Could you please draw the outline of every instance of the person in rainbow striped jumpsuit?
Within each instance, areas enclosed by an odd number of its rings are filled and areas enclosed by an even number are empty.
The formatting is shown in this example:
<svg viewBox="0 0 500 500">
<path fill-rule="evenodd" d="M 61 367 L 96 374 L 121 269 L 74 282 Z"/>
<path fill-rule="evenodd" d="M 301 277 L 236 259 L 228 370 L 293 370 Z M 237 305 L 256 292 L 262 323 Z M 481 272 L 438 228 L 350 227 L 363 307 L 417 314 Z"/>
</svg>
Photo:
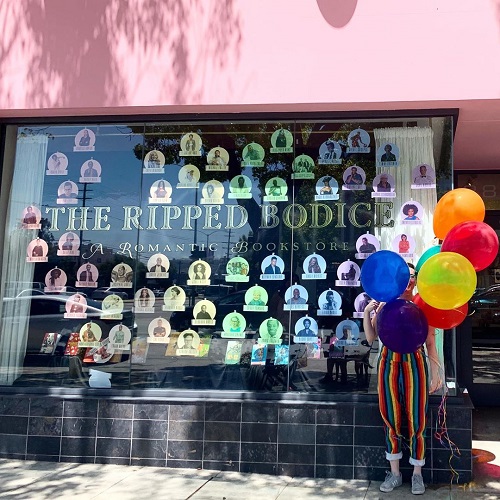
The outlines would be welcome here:
<svg viewBox="0 0 500 500">
<path fill-rule="evenodd" d="M 401 432 L 402 416 L 403 410 L 408 420 L 410 456 L 410 464 L 414 466 L 412 481 L 412 494 L 423 494 L 425 490 L 421 470 L 425 462 L 425 434 L 428 394 L 437 391 L 442 385 L 439 368 L 439 360 L 436 348 L 434 327 L 429 327 L 426 344 L 431 370 L 430 382 L 423 347 L 412 353 L 404 354 L 394 352 L 382 345 L 378 365 L 378 388 L 380 412 L 386 427 L 386 457 L 390 464 L 391 470 L 380 487 L 381 492 L 389 492 L 402 484 L 402 477 L 399 468 L 399 462 L 402 457 L 402 437 Z M 364 310 L 363 324 L 367 342 L 371 344 L 378 336 L 376 329 L 376 315 L 384 305 L 372 299 Z M 416 273 L 413 265 L 409 263 L 410 279 L 406 289 L 400 298 L 411 301 L 416 283 Z"/>
</svg>

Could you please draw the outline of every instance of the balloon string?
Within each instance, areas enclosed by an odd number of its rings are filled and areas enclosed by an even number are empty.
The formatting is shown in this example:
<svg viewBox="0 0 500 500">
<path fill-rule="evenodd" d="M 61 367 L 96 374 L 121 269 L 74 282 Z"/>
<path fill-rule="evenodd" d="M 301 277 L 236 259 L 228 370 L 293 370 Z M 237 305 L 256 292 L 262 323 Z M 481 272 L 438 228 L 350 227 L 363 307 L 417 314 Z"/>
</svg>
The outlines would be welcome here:
<svg viewBox="0 0 500 500">
<path fill-rule="evenodd" d="M 450 455 L 448 461 L 451 473 L 450 484 L 456 481 L 458 483 L 460 475 L 454 468 L 452 464 L 452 460 L 461 456 L 460 450 L 456 444 L 450 439 L 447 426 L 447 406 L 448 390 L 446 382 L 444 369 L 438 361 L 428 358 L 432 362 L 437 364 L 440 377 L 443 382 L 442 386 L 443 388 L 443 394 L 438 408 L 436 424 L 436 431 L 434 432 L 434 436 L 440 443 L 443 447 L 450 450 Z"/>
</svg>

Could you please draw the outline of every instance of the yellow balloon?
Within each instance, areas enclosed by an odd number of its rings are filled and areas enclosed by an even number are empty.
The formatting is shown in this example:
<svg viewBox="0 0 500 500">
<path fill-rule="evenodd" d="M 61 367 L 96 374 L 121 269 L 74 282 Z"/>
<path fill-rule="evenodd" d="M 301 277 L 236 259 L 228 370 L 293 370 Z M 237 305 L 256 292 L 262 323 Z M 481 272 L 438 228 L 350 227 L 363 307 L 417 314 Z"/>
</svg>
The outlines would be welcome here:
<svg viewBox="0 0 500 500">
<path fill-rule="evenodd" d="M 477 276 L 474 268 L 470 261 L 462 255 L 452 252 L 440 252 L 430 257 L 422 266 L 418 274 L 417 284 L 419 293 L 422 299 L 429 305 L 438 309 L 447 310 L 457 308 L 466 303 L 472 296 L 476 288 L 477 282 Z"/>
</svg>

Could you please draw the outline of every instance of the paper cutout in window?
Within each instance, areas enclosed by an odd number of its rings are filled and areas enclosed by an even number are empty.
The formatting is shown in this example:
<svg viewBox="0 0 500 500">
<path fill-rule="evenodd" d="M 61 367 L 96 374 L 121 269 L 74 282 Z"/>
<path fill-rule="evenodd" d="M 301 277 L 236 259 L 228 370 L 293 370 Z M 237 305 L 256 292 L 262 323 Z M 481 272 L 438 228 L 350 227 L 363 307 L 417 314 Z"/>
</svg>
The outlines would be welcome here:
<svg viewBox="0 0 500 500">
<path fill-rule="evenodd" d="M 194 326 L 214 326 L 215 322 L 216 308 L 213 302 L 203 299 L 195 304 L 193 311 L 193 319 L 190 323 Z"/>
<path fill-rule="evenodd" d="M 47 166 L 46 175 L 67 175 L 68 173 L 67 169 L 68 165 L 68 159 L 66 155 L 60 152 L 56 152 L 51 154 L 47 161 Z"/>
<path fill-rule="evenodd" d="M 367 258 L 372 254 L 379 250 L 380 250 L 380 241 L 373 235 L 367 233 L 357 238 L 356 245 L 357 252 L 354 257 L 357 259 L 363 260 Z"/>
<path fill-rule="evenodd" d="M 81 266 L 80 267 L 77 272 L 78 281 L 76 281 L 75 286 L 78 287 L 85 287 L 96 288 L 99 275 L 97 267 L 92 264 L 88 263 Z"/>
<path fill-rule="evenodd" d="M 360 286 L 359 280 L 361 271 L 358 265 L 349 260 L 342 263 L 339 267 L 337 271 L 338 280 L 335 281 L 336 286 L 342 286 L 355 287 Z"/>
<path fill-rule="evenodd" d="M 289 363 L 289 346 L 287 345 L 282 344 L 280 345 L 275 347 L 275 350 L 274 365 L 288 365 Z"/>
<path fill-rule="evenodd" d="M 206 171 L 228 171 L 229 154 L 226 149 L 221 147 L 217 147 L 210 150 L 207 155 L 207 162 Z"/>
<path fill-rule="evenodd" d="M 409 201 L 402 204 L 400 212 L 400 220 L 401 224 L 406 225 L 422 225 L 424 216 L 424 210 L 423 206 L 419 203 L 414 201 Z"/>
<path fill-rule="evenodd" d="M 225 316 L 222 323 L 223 329 L 221 336 L 223 338 L 245 338 L 246 320 L 242 314 L 235 312 L 230 313 Z"/>
<path fill-rule="evenodd" d="M 329 139 L 321 144 L 319 149 L 319 153 L 318 164 L 323 165 L 337 165 L 342 163 L 342 149 L 340 145 L 337 141 L 331 140 Z"/>
<path fill-rule="evenodd" d="M 283 280 L 285 277 L 283 273 L 285 264 L 282 258 L 276 255 L 271 255 L 266 257 L 263 261 L 261 265 L 262 274 L 260 276 L 260 280 Z"/>
<path fill-rule="evenodd" d="M 412 236 L 404 233 L 396 235 L 392 242 L 392 250 L 398 253 L 404 258 L 413 258 L 416 244 Z"/>
<path fill-rule="evenodd" d="M 321 293 L 318 299 L 318 304 L 319 308 L 317 311 L 318 316 L 342 316 L 342 299 L 339 293 L 335 290 L 329 289 Z"/>
<path fill-rule="evenodd" d="M 265 163 L 264 162 L 265 152 L 263 147 L 257 143 L 253 142 L 245 146 L 242 153 L 241 167 L 264 167 Z"/>
<path fill-rule="evenodd" d="M 200 172 L 198 168 L 192 164 L 188 164 L 183 166 L 179 171 L 178 176 L 179 183 L 177 184 L 177 188 L 188 189 L 186 188 L 195 189 L 199 187 L 198 183 L 200 178 Z"/>
<path fill-rule="evenodd" d="M 375 177 L 373 181 L 373 190 L 374 190 L 371 194 L 372 198 L 396 198 L 395 185 L 395 181 L 394 177 L 386 172 L 383 172 Z"/>
<path fill-rule="evenodd" d="M 436 187 L 436 175 L 434 169 L 430 165 L 426 164 L 421 164 L 412 169 L 412 182 L 411 189 L 432 189 Z"/>
<path fill-rule="evenodd" d="M 112 327 L 109 333 L 110 344 L 114 349 L 128 351 L 130 350 L 130 343 L 132 336 L 130 329 L 126 325 L 120 324 Z"/>
<path fill-rule="evenodd" d="M 81 328 L 79 333 L 80 337 L 80 340 L 77 347 L 100 347 L 100 340 L 102 336 L 102 331 L 100 327 L 97 323 L 91 322 L 86 322 Z"/>
<path fill-rule="evenodd" d="M 168 181 L 161 179 L 162 180 L 155 181 L 150 188 L 150 195 L 148 201 L 149 204 L 170 204 L 172 201 L 171 197 L 172 193 L 172 186 Z"/>
<path fill-rule="evenodd" d="M 63 318 L 86 318 L 87 316 L 86 312 L 87 308 L 87 302 L 84 296 L 80 294 L 76 293 L 67 299 L 65 307 L 66 311 Z"/>
<path fill-rule="evenodd" d="M 150 313 L 154 313 L 154 309 L 155 299 L 154 293 L 149 288 L 143 287 L 135 293 L 134 300 L 134 312 L 137 314 Z"/>
<path fill-rule="evenodd" d="M 269 201 L 274 203 L 281 201 L 288 201 L 287 190 L 288 192 L 288 187 L 285 181 L 279 177 L 275 177 L 266 182 L 265 188 L 265 194 L 263 198 L 264 201 Z"/>
<path fill-rule="evenodd" d="M 58 192 L 58 196 L 56 200 L 56 204 L 78 204 L 78 195 L 79 191 L 77 185 L 72 181 L 67 181 L 59 185 Z"/>
<path fill-rule="evenodd" d="M 132 340 L 131 351 L 131 364 L 145 364 L 149 348 L 149 345 L 147 341 L 147 337 L 137 337 Z"/>
<path fill-rule="evenodd" d="M 230 192 L 228 195 L 228 199 L 251 199 L 252 197 L 251 191 L 252 187 L 252 181 L 247 176 L 243 175 L 239 175 L 232 178 L 229 187 Z"/>
<path fill-rule="evenodd" d="M 249 275 L 248 277 L 249 270 L 249 264 L 247 260 L 242 257 L 232 257 L 226 265 L 227 276 L 226 274 L 225 279 L 226 282 L 249 282 Z"/>
<path fill-rule="evenodd" d="M 161 279 L 170 277 L 169 276 L 170 261 L 164 254 L 158 253 L 151 256 L 148 260 L 147 265 L 148 271 L 146 274 L 146 278 L 152 278 Z"/>
<path fill-rule="evenodd" d="M 339 200 L 338 188 L 338 184 L 336 180 L 331 176 L 322 176 L 316 184 L 316 190 L 315 201 L 328 200 Z"/>
<path fill-rule="evenodd" d="M 22 222 L 21 227 L 24 229 L 41 229 L 40 219 L 41 221 L 41 212 L 37 207 L 33 205 L 29 205 L 23 210 L 22 217 Z"/>
<path fill-rule="evenodd" d="M 324 258 L 320 255 L 316 254 L 311 254 L 304 260 L 303 265 L 303 270 L 302 279 L 306 280 L 317 279 L 326 279 L 326 262 Z"/>
<path fill-rule="evenodd" d="M 279 320 L 271 317 L 262 322 L 259 328 L 259 332 L 260 336 L 258 340 L 259 344 L 281 344 L 281 339 L 283 332 L 283 327 Z"/>
<path fill-rule="evenodd" d="M 286 311 L 297 310 L 308 310 L 308 307 L 307 303 L 308 299 L 308 292 L 303 286 L 295 284 L 291 286 L 286 290 L 285 295 L 285 300 L 286 302 L 282 308 Z"/>
<path fill-rule="evenodd" d="M 268 345 L 260 343 L 262 344 L 256 344 L 252 346 L 251 365 L 257 365 L 257 366 L 266 364 Z"/>
<path fill-rule="evenodd" d="M 296 322 L 295 326 L 295 330 L 294 343 L 316 343 L 318 336 L 318 325 L 315 319 L 307 316 L 301 318 Z"/>
<path fill-rule="evenodd" d="M 111 276 L 111 282 L 110 287 L 117 288 L 133 288 L 133 272 L 131 267 L 128 264 L 122 263 L 117 265 L 112 269 Z"/>
<path fill-rule="evenodd" d="M 148 337 L 147 342 L 150 343 L 169 344 L 170 340 L 171 327 L 169 322 L 165 318 L 161 317 L 157 317 L 150 322 L 148 326 Z"/>
<path fill-rule="evenodd" d="M 277 130 L 272 134 L 271 139 L 271 144 L 270 153 L 289 153 L 293 152 L 293 137 L 290 131 L 282 128 Z"/>
<path fill-rule="evenodd" d="M 267 304 L 268 300 L 268 295 L 266 290 L 262 287 L 255 285 L 247 290 L 245 294 L 245 304 L 243 308 L 244 311 L 261 312 L 267 312 L 268 308 Z"/>
<path fill-rule="evenodd" d="M 225 358 L 224 363 L 229 365 L 234 364 L 240 364 L 241 352 L 243 343 L 240 341 L 228 341 L 226 349 Z"/>
<path fill-rule="evenodd" d="M 157 150 L 152 150 L 145 155 L 143 162 L 143 174 L 163 174 L 165 171 L 164 167 L 165 163 L 165 157 L 161 151 Z"/>
<path fill-rule="evenodd" d="M 76 233 L 72 232 L 65 232 L 60 238 L 58 242 L 57 256 L 80 256 L 80 238 Z"/>
<path fill-rule="evenodd" d="M 399 148 L 396 144 L 392 143 L 385 143 L 380 146 L 377 150 L 376 157 L 376 165 L 378 168 L 385 167 L 395 167 L 399 166 L 399 161 L 400 155 Z"/>
<path fill-rule="evenodd" d="M 314 179 L 314 171 L 315 165 L 314 161 L 309 155 L 301 154 L 294 159 L 292 164 L 292 168 L 293 172 L 292 175 L 292 179 Z"/>
<path fill-rule="evenodd" d="M 366 179 L 366 175 L 363 169 L 357 165 L 353 165 L 345 170 L 343 174 L 343 181 L 342 190 L 366 190 L 366 186 L 365 183 Z"/>
<path fill-rule="evenodd" d="M 193 330 L 188 330 L 182 331 L 177 339 L 177 343 L 176 356 L 192 356 L 199 357 L 199 350 L 201 342 L 198 333 Z"/>
<path fill-rule="evenodd" d="M 214 180 L 210 180 L 203 186 L 202 191 L 202 199 L 200 200 L 200 204 L 220 205 L 224 204 L 224 187 L 220 181 Z"/>
<path fill-rule="evenodd" d="M 49 293 L 52 292 L 62 292 L 66 291 L 67 277 L 66 273 L 61 269 L 56 267 L 47 272 L 45 279 L 45 286 L 44 291 Z"/>
<path fill-rule="evenodd" d="M 48 255 L 48 246 L 46 242 L 41 238 L 37 237 L 37 238 L 33 240 L 28 244 L 27 249 L 27 255 L 26 262 L 47 262 L 48 260 L 47 253 Z"/>
<path fill-rule="evenodd" d="M 102 169 L 101 164 L 93 158 L 83 163 L 80 172 L 80 176 L 79 183 L 101 183 L 101 179 Z"/>
<path fill-rule="evenodd" d="M 180 141 L 180 145 L 181 149 L 179 156 L 184 157 L 192 156 L 193 157 L 197 157 L 201 156 L 201 152 L 202 142 L 201 137 L 197 134 L 193 132 L 188 133 L 183 135 Z"/>
<path fill-rule="evenodd" d="M 361 292 L 363 293 L 358 294 L 355 299 L 354 304 L 355 311 L 353 313 L 353 317 L 356 318 L 363 318 L 364 316 L 364 311 L 366 307 L 371 300 L 370 296 L 365 292 Z"/>
<path fill-rule="evenodd" d="M 115 294 L 112 294 L 105 297 L 102 302 L 102 306 L 101 319 L 108 319 L 119 320 L 123 319 L 123 314 L 124 304 L 123 299 L 119 296 Z"/>
<path fill-rule="evenodd" d="M 190 266 L 188 270 L 188 274 L 189 278 L 187 281 L 187 285 L 210 285 L 211 267 L 207 262 L 200 260 L 195 260 Z"/>
<path fill-rule="evenodd" d="M 358 127 L 358 129 L 351 131 L 348 137 L 348 144 L 347 153 L 370 153 L 370 135 L 364 130 Z"/>
<path fill-rule="evenodd" d="M 89 151 L 95 151 L 95 146 L 96 138 L 95 133 L 91 130 L 86 128 L 81 130 L 76 134 L 75 138 L 73 152 Z"/>
<path fill-rule="evenodd" d="M 185 307 L 186 295 L 184 291 L 180 286 L 175 285 L 170 287 L 166 290 L 163 298 L 164 300 L 164 304 L 162 308 L 163 311 L 184 311 Z"/>
</svg>

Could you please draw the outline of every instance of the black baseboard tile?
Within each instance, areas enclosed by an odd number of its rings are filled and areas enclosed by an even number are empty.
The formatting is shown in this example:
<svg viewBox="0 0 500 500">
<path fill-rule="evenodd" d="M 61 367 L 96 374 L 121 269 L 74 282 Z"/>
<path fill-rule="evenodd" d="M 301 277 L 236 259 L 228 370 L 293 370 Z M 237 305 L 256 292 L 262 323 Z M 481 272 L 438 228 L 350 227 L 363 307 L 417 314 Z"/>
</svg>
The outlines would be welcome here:
<svg viewBox="0 0 500 500">
<path fill-rule="evenodd" d="M 449 469 L 434 469 L 432 472 L 433 482 L 439 484 L 450 484 L 453 479 L 454 484 L 457 484 L 457 476 L 452 474 L 451 470 Z M 473 480 L 473 476 L 472 471 L 466 470 L 455 470 L 458 474 L 458 484 L 465 484 L 470 482 Z"/>
<path fill-rule="evenodd" d="M 177 468 L 198 469 L 202 469 L 202 461 L 200 460 L 181 460 L 167 458 L 167 467 L 172 468 Z"/>
<path fill-rule="evenodd" d="M 35 416 L 62 417 L 63 411 L 63 400 L 55 398 L 47 397 L 39 397 L 41 398 L 31 397 L 30 402 L 29 414 L 31 417 Z"/>
<path fill-rule="evenodd" d="M 315 424 L 316 420 L 316 410 L 314 407 L 294 406 L 279 406 L 279 412 L 278 416 L 279 420 L 279 424 Z"/>
<path fill-rule="evenodd" d="M 385 429 L 383 426 L 371 427 L 363 426 L 359 427 L 355 426 L 354 429 L 354 444 L 358 446 L 385 446 Z"/>
<path fill-rule="evenodd" d="M 91 464 L 95 463 L 95 457 L 93 456 L 69 456 L 61 455 L 60 458 L 60 462 L 73 463 L 87 464 Z"/>
<path fill-rule="evenodd" d="M 322 407 L 318 408 L 317 413 L 316 420 L 317 424 L 334 425 L 353 425 L 354 421 L 354 406 L 350 405 L 333 405 L 328 407 Z"/>
<path fill-rule="evenodd" d="M 0 434 L 0 453 L 14 454 L 23 455 L 26 453 L 27 441 L 28 438 L 26 434 L 22 435 L 8 434 Z"/>
<path fill-rule="evenodd" d="M 176 421 L 170 420 L 168 423 L 168 438 L 172 440 L 203 440 L 205 423 L 198 421 L 185 421 L 187 422 L 180 421 Z"/>
<path fill-rule="evenodd" d="M 203 459 L 204 463 L 207 461 L 218 461 L 222 457 L 224 457 L 224 460 L 228 462 L 240 462 L 240 443 L 236 442 L 205 442 L 204 445 L 203 455 Z"/>
<path fill-rule="evenodd" d="M 54 455 L 59 456 L 60 452 L 61 439 L 60 437 L 38 436 L 28 436 L 27 450 L 27 454 L 34 455 L 48 455 L 52 456 Z"/>
<path fill-rule="evenodd" d="M 314 477 L 315 469 L 314 465 L 301 464 L 287 463 L 279 463 L 277 469 L 277 475 L 284 475 L 296 477 Z"/>
<path fill-rule="evenodd" d="M 385 460 L 382 462 L 380 462 L 381 467 L 359 467 L 355 466 L 354 469 L 353 479 L 369 480 L 376 481 L 384 481 L 389 465 Z"/>
<path fill-rule="evenodd" d="M 201 403 L 197 404 L 171 404 L 169 411 L 169 421 L 175 421 L 188 422 L 199 421 L 203 422 L 205 419 L 205 403 Z"/>
<path fill-rule="evenodd" d="M 381 417 L 380 412 L 378 405 L 372 404 L 367 405 L 359 405 L 354 408 L 354 425 L 358 426 L 379 427 L 384 425 Z"/>
<path fill-rule="evenodd" d="M 354 426 L 322 425 L 316 425 L 316 444 L 335 445 L 351 445 L 352 447 L 353 442 Z"/>
<path fill-rule="evenodd" d="M 133 420 L 133 426 L 132 437 L 138 439 L 161 439 L 159 440 L 167 439 L 168 423 L 167 421 L 153 420 Z"/>
<path fill-rule="evenodd" d="M 69 437 L 95 437 L 97 428 L 97 418 L 68 417 L 64 417 L 62 425 L 62 435 Z"/>
<path fill-rule="evenodd" d="M 98 418 L 111 419 L 132 419 L 133 415 L 134 405 L 126 403 L 118 403 L 113 401 L 109 401 L 104 399 L 100 399 L 98 406 Z"/>
<path fill-rule="evenodd" d="M 25 460 L 25 454 L 2 452 L 0 452 L 0 459 L 20 460 Z"/>
<path fill-rule="evenodd" d="M 0 416 L 27 416 L 29 413 L 29 406 L 30 402 L 29 398 L 4 396 L 0 398 Z"/>
<path fill-rule="evenodd" d="M 316 464 L 321 465 L 350 466 L 352 470 L 353 462 L 353 446 L 340 446 L 318 445 L 316 447 Z"/>
<path fill-rule="evenodd" d="M 48 436 L 60 436 L 62 427 L 62 417 L 29 417 L 28 433 L 29 435 Z"/>
<path fill-rule="evenodd" d="M 28 432 L 28 416 L 2 416 L 0 419 L 0 434 L 22 434 L 26 435 Z"/>
<path fill-rule="evenodd" d="M 248 423 L 242 423 L 241 430 L 241 442 L 260 443 L 277 443 L 278 424 L 274 423 L 258 423 L 250 422 Z"/>
<path fill-rule="evenodd" d="M 320 478 L 330 478 L 350 480 L 353 479 L 353 466 L 331 465 L 318 465 L 317 463 L 315 477 Z"/>
<path fill-rule="evenodd" d="M 59 462 L 59 455 L 34 454 L 27 454 L 26 456 L 26 460 L 33 461 L 56 462 Z"/>
<path fill-rule="evenodd" d="M 130 458 L 118 457 L 112 457 L 96 456 L 95 458 L 95 462 L 93 463 L 99 464 L 103 464 L 124 465 L 130 465 Z"/>
<path fill-rule="evenodd" d="M 228 403 L 222 404 L 214 402 L 205 402 L 205 418 L 206 422 L 212 421 L 223 422 L 241 422 L 241 403 Z"/>
<path fill-rule="evenodd" d="M 385 450 L 386 448 L 378 447 L 354 446 L 354 465 L 357 467 L 377 467 L 381 464 L 387 465 Z"/>
<path fill-rule="evenodd" d="M 312 445 L 279 444 L 278 447 L 278 463 L 299 464 L 314 464 L 315 456 L 315 447 L 316 446 Z"/>
<path fill-rule="evenodd" d="M 271 403 L 258 403 L 260 404 L 252 403 L 242 403 L 242 422 L 265 423 L 276 423 L 278 420 L 278 405 Z"/>
<path fill-rule="evenodd" d="M 242 461 L 240 464 L 240 472 L 245 473 L 254 473 L 261 474 L 276 475 L 278 467 L 276 462 L 272 463 L 267 463 L 245 462 Z"/>
<path fill-rule="evenodd" d="M 205 422 L 204 439 L 206 441 L 239 441 L 241 432 L 241 424 L 238 422 L 223 422 L 225 423 L 208 421 Z"/>
<path fill-rule="evenodd" d="M 131 439 L 103 438 L 97 438 L 96 451 L 96 456 L 107 457 L 115 457 L 128 458 L 130 457 Z"/>
<path fill-rule="evenodd" d="M 166 460 L 167 444 L 167 440 L 156 440 L 136 439 L 132 439 L 132 445 L 131 458 L 150 459 L 159 459 Z"/>
<path fill-rule="evenodd" d="M 181 441 L 169 440 L 167 450 L 167 460 L 178 460 L 182 461 L 186 460 L 199 461 L 201 462 L 203 455 L 203 441 Z"/>
<path fill-rule="evenodd" d="M 232 471 L 239 472 L 240 470 L 240 461 L 228 461 L 228 462 L 212 460 L 203 460 L 203 469 L 210 470 Z"/>
<path fill-rule="evenodd" d="M 96 399 L 87 399 L 83 400 L 64 400 L 64 408 L 63 415 L 64 417 L 85 418 L 97 418 L 98 400 Z"/>
<path fill-rule="evenodd" d="M 61 443 L 61 455 L 70 456 L 95 457 L 96 451 L 96 438 L 88 437 L 84 437 L 80 438 L 76 437 L 63 437 Z"/>
<path fill-rule="evenodd" d="M 150 404 L 152 403 L 144 404 L 138 403 L 134 405 L 134 420 L 160 420 L 167 421 L 169 418 L 169 404 Z"/>
<path fill-rule="evenodd" d="M 241 443 L 241 461 L 249 462 L 262 463 L 277 463 L 277 443 Z"/>
<path fill-rule="evenodd" d="M 136 458 L 132 457 L 129 465 L 136 466 L 159 467 L 166 467 L 166 459 L 160 459 L 140 458 Z"/>
<path fill-rule="evenodd" d="M 118 438 L 126 438 L 130 439 L 132 436 L 132 420 L 99 418 L 97 425 L 97 437 Z"/>
</svg>

